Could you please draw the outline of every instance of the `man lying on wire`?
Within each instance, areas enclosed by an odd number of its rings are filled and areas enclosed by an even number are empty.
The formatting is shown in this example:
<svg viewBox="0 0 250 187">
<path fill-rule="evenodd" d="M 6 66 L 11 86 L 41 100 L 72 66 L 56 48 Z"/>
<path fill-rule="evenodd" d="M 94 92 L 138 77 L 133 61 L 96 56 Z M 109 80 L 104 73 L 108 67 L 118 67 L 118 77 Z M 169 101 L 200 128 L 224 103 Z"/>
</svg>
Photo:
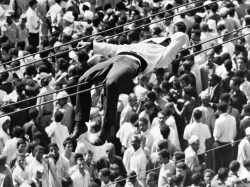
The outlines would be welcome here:
<svg viewBox="0 0 250 187">
<path fill-rule="evenodd" d="M 185 34 L 186 26 L 181 22 L 175 25 L 175 32 L 171 37 L 171 41 L 167 47 L 157 44 L 151 42 L 147 43 L 145 42 L 135 43 L 128 45 L 117 45 L 94 41 L 90 44 L 93 48 L 94 54 L 101 54 L 105 56 L 112 56 L 109 59 L 94 66 L 85 73 L 82 76 L 79 80 L 80 86 L 78 86 L 78 92 L 83 90 L 90 89 L 92 85 L 102 82 L 104 86 L 104 96 L 103 100 L 104 120 L 100 132 L 96 134 L 94 139 L 89 142 L 96 146 L 104 145 L 111 130 L 111 126 L 116 124 L 116 117 L 118 98 L 121 93 L 129 94 L 133 92 L 133 79 L 140 74 L 146 74 L 151 72 L 156 68 L 160 68 L 168 66 L 173 61 L 180 50 L 187 40 L 187 35 Z M 74 131 L 70 136 L 73 140 L 77 138 L 88 130 L 86 124 L 89 120 L 91 105 L 91 95 L 90 91 L 77 94 L 76 111 L 76 125 Z M 160 44 L 166 41 L 166 37 Z"/>
</svg>

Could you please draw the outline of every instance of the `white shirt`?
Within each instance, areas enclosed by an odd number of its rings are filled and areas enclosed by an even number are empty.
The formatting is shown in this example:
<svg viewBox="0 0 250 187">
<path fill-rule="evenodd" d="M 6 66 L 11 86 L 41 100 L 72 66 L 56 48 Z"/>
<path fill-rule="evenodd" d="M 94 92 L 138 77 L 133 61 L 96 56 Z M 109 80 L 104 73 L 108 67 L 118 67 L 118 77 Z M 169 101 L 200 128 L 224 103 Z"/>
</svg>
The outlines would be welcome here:
<svg viewBox="0 0 250 187">
<path fill-rule="evenodd" d="M 13 171 L 12 173 L 13 185 L 16 186 L 14 185 L 18 185 L 22 184 L 25 180 L 28 180 L 28 171 L 26 167 L 24 170 L 17 164 L 16 165 L 16 166 Z"/>
<path fill-rule="evenodd" d="M 6 163 L 9 164 L 11 160 L 12 160 L 16 157 L 17 151 L 17 143 L 20 139 L 21 138 L 17 138 L 15 137 L 7 141 L 3 149 L 2 155 L 4 155 L 8 158 L 7 159 Z"/>
<path fill-rule="evenodd" d="M 71 176 L 72 182 L 73 180 L 72 185 L 72 187 L 88 186 L 89 186 L 90 182 L 90 176 L 89 172 L 85 170 L 85 174 L 84 176 L 80 173 L 79 168 L 78 170 L 74 172 Z"/>
<path fill-rule="evenodd" d="M 39 33 L 39 26 L 38 28 L 39 24 L 39 17 L 38 17 L 36 12 L 31 8 L 29 7 L 30 8 L 26 11 L 27 21 L 27 26 L 29 30 L 29 33 Z"/>
<path fill-rule="evenodd" d="M 171 38 L 171 43 L 166 47 L 157 44 L 147 43 L 139 43 L 128 45 L 117 45 L 105 43 L 102 43 L 94 41 L 93 44 L 94 53 L 99 53 L 105 56 L 114 56 L 122 52 L 132 51 L 140 55 L 147 63 L 147 67 L 143 73 L 147 73 L 151 72 L 156 68 L 160 68 L 168 66 L 175 58 L 177 54 L 185 42 L 185 34 L 181 32 L 176 32 L 178 33 L 173 34 Z"/>
<path fill-rule="evenodd" d="M 117 133 L 116 136 L 118 138 L 119 138 L 122 145 L 127 148 L 130 147 L 131 143 L 131 141 L 130 140 L 133 134 L 136 130 L 136 129 L 131 123 L 127 122 L 125 122 L 120 128 Z"/>
<path fill-rule="evenodd" d="M 148 121 L 148 128 L 151 129 L 152 127 L 150 121 L 149 115 L 144 111 L 146 110 L 143 110 L 139 115 L 139 119 L 143 117 L 145 117 Z"/>
<path fill-rule="evenodd" d="M 154 141 L 154 137 L 151 133 L 149 129 L 145 132 L 141 132 L 142 135 L 146 138 L 146 142 L 145 145 L 149 150 L 151 153 L 151 149 Z"/>
<path fill-rule="evenodd" d="M 248 101 L 250 100 L 250 82 L 245 79 L 245 80 L 240 86 L 240 90 L 245 93 L 246 96 Z"/>
<path fill-rule="evenodd" d="M 134 92 L 137 98 L 138 99 L 145 96 L 148 91 L 148 90 L 140 85 L 138 85 L 134 87 Z"/>
<path fill-rule="evenodd" d="M 129 114 L 132 110 L 132 108 L 129 104 L 129 102 L 123 109 L 120 116 L 120 128 L 122 126 L 125 121 L 124 121 L 126 116 L 129 115 Z"/>
<path fill-rule="evenodd" d="M 125 167 L 127 171 L 127 172 L 132 171 L 132 170 L 136 172 L 140 181 L 143 182 L 146 176 L 146 172 L 145 174 L 147 163 L 147 158 L 145 152 L 140 147 L 136 152 L 133 147 L 129 147 L 125 152 L 124 154 L 123 161 Z M 138 175 L 139 174 L 141 175 Z"/>
<path fill-rule="evenodd" d="M 47 13 L 46 17 L 50 17 L 51 21 L 51 25 L 54 26 L 58 26 L 59 23 L 62 18 L 63 12 L 62 8 L 58 3 L 54 3 L 56 4 L 52 5 Z"/>
<path fill-rule="evenodd" d="M 64 152 L 63 141 L 70 136 L 69 135 L 68 128 L 60 123 L 54 122 L 53 122 L 49 125 L 51 126 L 46 127 L 45 130 L 49 138 L 50 136 L 51 140 L 51 143 L 56 143 L 58 145 L 60 153 L 62 154 Z"/>
<path fill-rule="evenodd" d="M 235 117 L 231 116 L 230 114 L 224 113 L 219 115 L 221 116 L 215 121 L 215 125 L 214 129 L 213 134 L 215 141 L 219 141 L 225 143 L 232 142 L 236 136 L 236 122 Z"/>
<path fill-rule="evenodd" d="M 170 161 L 166 164 L 162 164 L 162 166 L 160 170 L 158 181 L 158 187 L 163 187 L 167 185 L 168 183 L 168 178 L 174 175 L 175 173 L 175 165 L 173 161 L 169 160 Z"/>
<path fill-rule="evenodd" d="M 189 140 L 190 139 L 192 135 L 194 135 L 198 136 L 200 142 L 199 153 L 204 153 L 206 149 L 205 143 L 206 139 L 212 138 L 211 137 L 211 135 L 209 129 L 207 125 L 202 123 L 193 122 L 193 123 L 187 125 L 185 128 L 184 132 L 183 137 L 185 140 Z"/>
</svg>

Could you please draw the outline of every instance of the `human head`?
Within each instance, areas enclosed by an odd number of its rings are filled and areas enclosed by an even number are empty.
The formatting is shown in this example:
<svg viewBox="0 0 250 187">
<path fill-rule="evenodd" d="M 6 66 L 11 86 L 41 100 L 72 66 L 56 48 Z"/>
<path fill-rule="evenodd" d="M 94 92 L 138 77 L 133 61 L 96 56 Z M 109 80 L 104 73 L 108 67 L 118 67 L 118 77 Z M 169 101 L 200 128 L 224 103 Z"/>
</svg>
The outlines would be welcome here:
<svg viewBox="0 0 250 187">
<path fill-rule="evenodd" d="M 108 159 L 112 159 L 115 155 L 115 148 L 114 144 L 110 143 L 109 142 L 106 146 L 106 154 Z"/>
<path fill-rule="evenodd" d="M 127 175 L 129 181 L 133 184 L 137 181 L 137 173 L 134 171 L 129 171 Z"/>
<path fill-rule="evenodd" d="M 245 167 L 247 171 L 250 171 L 250 160 L 248 159 L 249 160 L 244 160 L 243 163 L 244 168 Z"/>
<path fill-rule="evenodd" d="M 57 144 L 55 143 L 50 143 L 48 147 L 49 147 L 49 151 L 52 157 L 57 158 L 59 157 L 59 148 Z"/>
<path fill-rule="evenodd" d="M 158 182 L 158 176 L 156 172 L 152 171 L 148 173 L 146 177 L 146 183 L 148 187 L 156 187 Z"/>
<path fill-rule="evenodd" d="M 233 172 L 233 173 L 237 173 L 240 167 L 240 163 L 238 161 L 234 160 L 230 162 L 229 166 L 229 170 Z"/>
<path fill-rule="evenodd" d="M 227 103 L 226 103 L 222 101 L 223 102 L 219 102 L 219 104 L 217 106 L 217 110 L 219 114 L 226 113 L 227 111 L 228 106 Z"/>
<path fill-rule="evenodd" d="M 161 164 L 167 164 L 169 162 L 170 156 L 168 150 L 164 149 L 158 152 L 158 159 Z"/>
<path fill-rule="evenodd" d="M 35 0 L 30 0 L 28 1 L 29 7 L 31 7 L 34 11 L 36 9 L 38 2 Z"/>
<path fill-rule="evenodd" d="M 134 135 L 131 140 L 131 144 L 135 151 L 139 149 L 140 147 L 141 139 L 138 135 Z"/>
<path fill-rule="evenodd" d="M 33 175 L 34 175 L 36 179 L 41 180 L 44 172 L 44 167 L 41 165 L 36 165 L 35 167 L 34 165 L 33 171 Z"/>
<path fill-rule="evenodd" d="M 141 132 L 146 132 L 148 129 L 148 119 L 144 117 L 140 117 L 142 118 L 139 118 L 139 124 L 138 125 Z"/>
<path fill-rule="evenodd" d="M 198 109 L 195 109 L 193 114 L 195 121 L 200 121 L 200 120 L 202 117 L 202 111 Z"/>
<path fill-rule="evenodd" d="M 164 111 L 160 111 L 159 113 L 158 111 L 157 118 L 158 116 L 158 121 L 160 125 L 164 125 L 166 120 L 166 112 Z"/>
<path fill-rule="evenodd" d="M 153 113 L 154 109 L 154 103 L 152 101 L 148 101 L 144 104 L 145 108 L 145 113 L 149 115 L 151 115 Z"/>
<path fill-rule="evenodd" d="M 230 86 L 231 90 L 236 91 L 238 91 L 241 84 L 242 84 L 243 80 L 240 78 L 235 76 L 231 78 L 233 79 L 230 80 Z"/>
<path fill-rule="evenodd" d="M 44 153 L 44 147 L 40 146 L 41 145 L 36 145 L 33 152 L 34 152 L 34 158 L 35 156 L 36 160 L 41 161 L 43 157 Z"/>
<path fill-rule="evenodd" d="M 110 170 L 108 168 L 104 168 L 99 171 L 99 176 L 100 180 L 104 182 L 106 185 L 110 180 L 111 173 Z"/>
<path fill-rule="evenodd" d="M 170 128 L 166 125 L 162 125 L 160 128 L 161 135 L 164 137 L 162 138 L 167 140 L 170 133 Z"/>
<path fill-rule="evenodd" d="M 128 97 L 128 101 L 130 106 L 133 107 L 137 106 L 137 98 L 135 94 L 134 93 L 130 93 Z"/>
<path fill-rule="evenodd" d="M 19 166 L 23 169 L 25 168 L 25 161 L 26 155 L 23 153 L 18 153 L 17 156 L 16 161 Z"/>
<path fill-rule="evenodd" d="M 206 183 L 210 183 L 212 180 L 215 174 L 215 172 L 211 169 L 205 169 L 204 173 L 203 174 L 204 180 Z"/>
<path fill-rule="evenodd" d="M 187 169 L 187 165 L 183 162 L 178 162 L 176 165 L 176 174 L 182 174 L 180 175 L 185 176 L 185 173 Z"/>
<path fill-rule="evenodd" d="M 22 140 L 21 138 L 19 141 L 18 139 L 17 146 L 18 153 L 25 153 L 26 151 L 27 144 L 26 141 Z"/>
<path fill-rule="evenodd" d="M 71 153 L 73 150 L 73 141 L 70 139 L 66 139 L 65 141 L 64 139 L 63 146 L 64 148 L 66 153 Z"/>
<path fill-rule="evenodd" d="M 218 179 L 219 179 L 223 182 L 225 182 L 227 180 L 229 171 L 227 168 L 220 168 L 218 171 Z"/>
<path fill-rule="evenodd" d="M 185 157 L 185 153 L 180 151 L 176 151 L 175 153 L 174 151 L 173 160 L 176 164 L 179 162 L 180 162 L 184 161 Z"/>
<path fill-rule="evenodd" d="M 13 136 L 17 138 L 21 138 L 23 136 L 23 132 L 24 132 L 22 128 L 23 127 L 17 126 L 13 128 L 12 132 Z"/>
<path fill-rule="evenodd" d="M 213 87 L 219 83 L 221 79 L 217 74 L 212 74 L 209 78 L 208 82 L 209 86 Z"/>
<path fill-rule="evenodd" d="M 64 115 L 63 114 L 61 111 L 57 110 L 55 113 L 54 118 L 56 123 L 57 122 L 61 122 L 63 118 Z"/>
</svg>

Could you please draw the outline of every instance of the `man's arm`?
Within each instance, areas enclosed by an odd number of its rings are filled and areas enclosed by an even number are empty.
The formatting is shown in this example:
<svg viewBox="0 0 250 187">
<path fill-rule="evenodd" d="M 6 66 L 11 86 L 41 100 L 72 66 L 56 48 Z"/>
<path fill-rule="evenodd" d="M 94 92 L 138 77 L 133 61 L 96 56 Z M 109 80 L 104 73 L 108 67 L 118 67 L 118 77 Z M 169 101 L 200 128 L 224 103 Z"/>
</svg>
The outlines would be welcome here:
<svg viewBox="0 0 250 187">
<path fill-rule="evenodd" d="M 110 44 L 103 42 L 98 42 L 94 40 L 93 43 L 93 48 L 95 55 L 96 53 L 99 54 L 106 56 L 115 56 L 118 49 L 122 48 L 122 45 L 118 45 Z"/>
</svg>

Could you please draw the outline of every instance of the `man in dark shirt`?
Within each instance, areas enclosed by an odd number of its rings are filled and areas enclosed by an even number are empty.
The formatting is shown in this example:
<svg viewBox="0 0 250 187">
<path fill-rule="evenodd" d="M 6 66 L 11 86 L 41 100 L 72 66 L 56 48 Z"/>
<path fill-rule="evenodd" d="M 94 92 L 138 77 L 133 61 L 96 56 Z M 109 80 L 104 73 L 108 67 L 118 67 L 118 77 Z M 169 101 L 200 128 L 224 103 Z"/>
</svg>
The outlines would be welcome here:
<svg viewBox="0 0 250 187">
<path fill-rule="evenodd" d="M 247 103 L 247 99 L 246 96 L 239 88 L 243 81 L 241 78 L 237 77 L 233 77 L 231 81 L 230 80 L 231 96 L 231 106 L 239 110 L 240 114 L 241 112 L 244 104 L 245 105 Z"/>
<path fill-rule="evenodd" d="M 115 155 L 115 148 L 113 144 L 112 143 L 108 143 L 107 145 L 106 152 L 106 156 L 103 157 L 98 160 L 96 165 L 97 165 L 98 172 L 99 171 L 104 168 L 106 168 L 111 169 L 111 165 L 113 165 L 115 164 L 119 166 L 119 172 L 121 176 L 126 177 L 127 174 L 126 171 L 125 167 L 121 158 Z"/>
</svg>

